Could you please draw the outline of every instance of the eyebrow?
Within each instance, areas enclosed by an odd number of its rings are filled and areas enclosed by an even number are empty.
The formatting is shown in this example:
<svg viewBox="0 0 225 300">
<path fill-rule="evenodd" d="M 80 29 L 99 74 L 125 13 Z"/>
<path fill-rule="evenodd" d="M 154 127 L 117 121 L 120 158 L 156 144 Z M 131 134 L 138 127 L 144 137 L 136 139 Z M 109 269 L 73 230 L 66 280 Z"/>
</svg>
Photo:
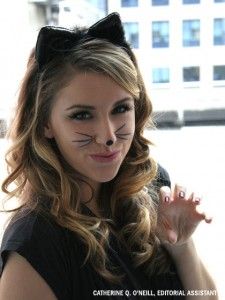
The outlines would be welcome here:
<svg viewBox="0 0 225 300">
<path fill-rule="evenodd" d="M 94 110 L 97 109 L 93 106 L 80 104 L 76 104 L 71 106 L 65 109 L 67 110 L 65 111 L 70 110 L 75 108 L 79 108 L 86 109 Z M 131 97 L 127 97 L 125 98 L 124 98 L 115 102 L 113 106 L 114 108 L 117 105 L 122 103 L 126 101 L 130 101 L 134 99 Z"/>
</svg>

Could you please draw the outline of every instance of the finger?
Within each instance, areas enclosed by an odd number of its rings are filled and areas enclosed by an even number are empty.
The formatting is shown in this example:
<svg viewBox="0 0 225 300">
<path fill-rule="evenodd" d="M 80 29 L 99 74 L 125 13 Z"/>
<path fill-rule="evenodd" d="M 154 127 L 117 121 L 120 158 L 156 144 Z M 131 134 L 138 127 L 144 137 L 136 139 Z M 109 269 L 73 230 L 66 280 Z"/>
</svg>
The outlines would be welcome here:
<svg viewBox="0 0 225 300">
<path fill-rule="evenodd" d="M 205 222 L 209 224 L 212 222 L 212 217 L 207 217 L 206 219 L 205 217 Z"/>
<path fill-rule="evenodd" d="M 168 186 L 164 186 L 162 187 L 161 187 L 159 191 L 160 195 L 160 199 L 162 203 L 170 203 L 172 201 L 171 194 L 171 190 Z"/>
<path fill-rule="evenodd" d="M 186 187 L 183 186 L 179 184 L 176 184 L 174 190 L 174 197 L 177 199 L 185 199 L 186 195 Z"/>
<path fill-rule="evenodd" d="M 195 197 L 193 201 L 195 205 L 200 205 L 201 203 L 201 197 Z"/>
<path fill-rule="evenodd" d="M 198 214 L 199 219 L 202 220 L 203 220 L 207 223 L 211 223 L 213 218 L 212 217 L 205 213 L 205 211 L 202 211 L 201 208 L 198 207 L 198 209 L 196 209 L 196 211 Z"/>
<path fill-rule="evenodd" d="M 205 215 L 205 222 L 209 224 L 211 223 L 213 219 L 212 216 Z"/>
<path fill-rule="evenodd" d="M 193 204 L 198 205 L 202 204 L 201 203 L 201 201 L 202 197 L 198 195 L 196 195 L 193 191 L 189 197 L 189 199 Z"/>
<path fill-rule="evenodd" d="M 212 217 L 209 216 L 204 213 L 202 215 L 202 220 L 204 220 L 207 224 L 208 222 L 208 224 L 212 222 Z"/>
</svg>

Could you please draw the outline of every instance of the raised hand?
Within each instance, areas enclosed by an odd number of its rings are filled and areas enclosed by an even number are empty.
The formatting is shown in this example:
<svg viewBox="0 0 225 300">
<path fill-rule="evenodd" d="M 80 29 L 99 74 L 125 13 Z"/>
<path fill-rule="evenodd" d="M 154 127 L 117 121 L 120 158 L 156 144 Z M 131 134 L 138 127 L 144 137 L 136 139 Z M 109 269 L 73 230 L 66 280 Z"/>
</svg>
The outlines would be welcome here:
<svg viewBox="0 0 225 300">
<path fill-rule="evenodd" d="M 158 236 L 162 243 L 168 243 L 177 245 L 181 245 L 187 242 L 197 227 L 200 222 L 204 220 L 207 223 L 211 223 L 212 218 L 207 216 L 205 212 L 201 211 L 201 198 L 196 196 L 194 192 L 187 196 L 186 188 L 178 185 L 177 184 L 172 192 L 170 188 L 165 186 L 160 189 L 160 197 L 158 211 Z"/>
</svg>

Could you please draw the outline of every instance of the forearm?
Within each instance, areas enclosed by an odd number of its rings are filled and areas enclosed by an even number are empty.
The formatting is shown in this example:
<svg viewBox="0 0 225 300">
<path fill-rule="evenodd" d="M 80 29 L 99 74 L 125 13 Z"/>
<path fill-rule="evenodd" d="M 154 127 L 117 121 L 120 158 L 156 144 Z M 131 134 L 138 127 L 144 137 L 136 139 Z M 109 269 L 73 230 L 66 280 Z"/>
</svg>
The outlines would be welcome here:
<svg viewBox="0 0 225 300">
<path fill-rule="evenodd" d="M 187 299 L 198 300 L 202 299 L 207 300 L 217 300 L 219 296 L 215 295 L 208 295 L 203 296 L 201 295 L 193 297 L 193 295 L 188 295 L 188 291 L 197 291 L 201 290 L 210 291 L 216 291 L 216 287 L 211 277 L 201 261 L 198 256 L 192 238 L 188 242 L 180 246 L 173 245 L 169 244 L 165 244 L 165 247 L 168 251 L 172 257 L 174 261 L 177 268 L 178 273 L 183 284 L 184 288 L 186 291 Z M 217 292 L 214 293 L 217 294 Z"/>
</svg>

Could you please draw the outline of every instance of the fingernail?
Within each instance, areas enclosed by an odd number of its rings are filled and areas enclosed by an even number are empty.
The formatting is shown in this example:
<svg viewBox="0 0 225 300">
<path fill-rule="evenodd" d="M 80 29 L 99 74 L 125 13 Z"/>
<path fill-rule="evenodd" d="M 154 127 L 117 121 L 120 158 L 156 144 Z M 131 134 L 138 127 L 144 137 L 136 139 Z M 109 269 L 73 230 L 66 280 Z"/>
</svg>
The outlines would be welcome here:
<svg viewBox="0 0 225 300">
<path fill-rule="evenodd" d="M 165 196 L 164 201 L 168 203 L 170 200 L 171 199 L 167 196 Z"/>
<path fill-rule="evenodd" d="M 212 221 L 212 217 L 206 217 L 205 220 L 206 223 L 211 223 Z"/>
<path fill-rule="evenodd" d="M 185 196 L 185 193 L 182 191 L 179 192 L 179 197 L 182 198 L 186 197 Z"/>
<path fill-rule="evenodd" d="M 194 202 L 196 203 L 200 203 L 200 198 L 195 198 Z"/>
</svg>

